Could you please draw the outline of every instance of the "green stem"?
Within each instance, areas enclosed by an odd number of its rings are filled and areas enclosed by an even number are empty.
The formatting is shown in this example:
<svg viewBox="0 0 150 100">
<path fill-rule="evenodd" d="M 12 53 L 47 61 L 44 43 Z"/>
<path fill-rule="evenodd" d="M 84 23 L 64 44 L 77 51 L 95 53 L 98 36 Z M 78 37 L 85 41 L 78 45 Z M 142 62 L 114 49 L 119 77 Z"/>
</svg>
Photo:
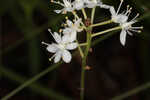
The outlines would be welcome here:
<svg viewBox="0 0 150 100">
<path fill-rule="evenodd" d="M 117 27 L 115 27 L 104 31 L 93 34 L 92 33 L 92 38 L 97 36 L 100 35 L 104 34 L 105 33 L 117 30 L 120 30 L 122 28 L 119 26 Z"/>
<path fill-rule="evenodd" d="M 78 49 L 82 58 L 84 57 L 83 50 L 82 52 L 81 45 L 80 46 L 77 39 L 76 41 L 78 45 Z"/>
<path fill-rule="evenodd" d="M 25 82 L 20 86 L 5 96 L 0 100 L 7 100 L 23 89 L 31 84 L 36 81 L 43 76 L 53 70 L 57 68 L 61 63 L 59 63 L 51 67 L 49 67 L 45 70 L 40 73 L 34 77 L 30 79 Z"/>
<path fill-rule="evenodd" d="M 95 13 L 96 7 L 94 7 L 93 9 L 92 7 L 91 19 L 91 24 L 93 24 L 94 20 Z"/>
<path fill-rule="evenodd" d="M 79 46 L 81 47 L 82 46 L 86 46 L 88 44 L 86 43 L 80 43 Z"/>
<path fill-rule="evenodd" d="M 113 22 L 112 20 L 107 20 L 109 21 L 100 22 L 102 23 L 93 24 L 89 27 L 95 27 L 104 25 L 109 24 Z"/>
<path fill-rule="evenodd" d="M 83 100 L 84 100 L 84 94 L 85 80 L 85 72 L 86 62 L 89 50 L 89 49 L 91 45 L 91 32 L 90 34 L 87 30 L 87 46 L 84 53 L 84 58 L 82 59 L 82 63 L 81 76 L 81 81 L 80 86 L 81 84 L 80 88 L 81 86 L 80 99 Z M 91 29 L 90 28 L 90 30 L 91 30 Z"/>
<path fill-rule="evenodd" d="M 138 93 L 147 89 L 150 88 L 150 82 L 148 83 L 147 83 L 134 89 L 127 92 L 119 96 L 117 96 L 111 99 L 112 100 L 122 100 L 128 97 Z"/>
<path fill-rule="evenodd" d="M 82 12 L 85 20 L 86 18 L 87 20 L 87 15 L 84 8 L 82 8 Z"/>
</svg>

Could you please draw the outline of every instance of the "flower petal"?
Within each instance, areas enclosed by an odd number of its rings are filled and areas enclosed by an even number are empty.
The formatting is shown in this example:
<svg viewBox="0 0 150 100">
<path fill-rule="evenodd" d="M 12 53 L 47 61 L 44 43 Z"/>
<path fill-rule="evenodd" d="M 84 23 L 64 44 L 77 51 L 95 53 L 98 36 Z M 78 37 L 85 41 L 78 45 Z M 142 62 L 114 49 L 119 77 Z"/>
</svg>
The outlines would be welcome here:
<svg viewBox="0 0 150 100">
<path fill-rule="evenodd" d="M 70 32 L 69 34 L 65 34 L 62 38 L 62 43 L 66 43 L 75 41 L 77 37 L 77 32 L 75 31 Z"/>
<path fill-rule="evenodd" d="M 72 42 L 76 40 L 77 38 L 77 32 L 76 31 L 72 31 L 72 34 L 71 32 L 69 39 L 70 37 L 70 42 Z"/>
<path fill-rule="evenodd" d="M 98 5 L 102 8 L 106 9 L 110 9 L 111 6 L 103 4 Z"/>
<path fill-rule="evenodd" d="M 82 0 L 75 0 L 73 3 L 73 8 L 75 8 L 77 10 L 82 10 L 80 9 L 84 8 L 84 1 Z"/>
<path fill-rule="evenodd" d="M 62 39 L 62 43 L 65 44 L 70 42 L 69 34 L 67 34 L 63 36 Z"/>
<path fill-rule="evenodd" d="M 82 21 L 81 17 L 80 19 L 76 20 L 74 24 L 78 27 L 79 27 L 79 26 Z"/>
<path fill-rule="evenodd" d="M 63 62 L 70 63 L 72 57 L 70 52 L 66 50 L 64 50 L 62 54 L 62 59 L 65 61 Z"/>
<path fill-rule="evenodd" d="M 69 27 L 72 27 L 73 24 L 72 21 L 68 20 L 66 22 Z"/>
<path fill-rule="evenodd" d="M 77 49 L 78 44 L 76 43 L 70 43 L 66 45 L 66 49 L 71 50 L 75 49 L 76 47 Z"/>
<path fill-rule="evenodd" d="M 61 41 L 61 36 L 56 32 L 54 32 L 54 38 L 57 43 L 60 43 Z"/>
<path fill-rule="evenodd" d="M 63 34 L 68 34 L 73 30 L 70 28 L 67 28 L 63 29 Z"/>
<path fill-rule="evenodd" d="M 122 30 L 120 34 L 120 41 L 123 46 L 125 46 L 126 38 L 127 33 L 126 30 Z"/>
<path fill-rule="evenodd" d="M 46 49 L 48 49 L 46 50 L 52 53 L 55 53 L 58 49 L 56 45 L 56 44 L 53 43 L 53 44 L 48 45 Z"/>
<path fill-rule="evenodd" d="M 115 16 L 116 15 L 116 11 L 115 11 L 114 7 L 110 7 L 110 12 L 112 16 Z"/>
<path fill-rule="evenodd" d="M 54 63 L 56 63 L 60 61 L 61 57 L 61 52 L 59 51 L 57 52 L 56 52 L 54 60 Z"/>
</svg>

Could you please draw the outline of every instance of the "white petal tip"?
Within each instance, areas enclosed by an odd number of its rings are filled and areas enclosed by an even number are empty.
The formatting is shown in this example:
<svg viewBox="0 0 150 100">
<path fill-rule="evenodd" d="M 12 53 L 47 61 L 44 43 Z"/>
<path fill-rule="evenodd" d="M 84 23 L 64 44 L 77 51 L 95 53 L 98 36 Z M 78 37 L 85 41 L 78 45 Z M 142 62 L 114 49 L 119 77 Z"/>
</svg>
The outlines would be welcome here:
<svg viewBox="0 0 150 100">
<path fill-rule="evenodd" d="M 125 46 L 125 43 L 121 42 L 122 46 Z"/>
</svg>

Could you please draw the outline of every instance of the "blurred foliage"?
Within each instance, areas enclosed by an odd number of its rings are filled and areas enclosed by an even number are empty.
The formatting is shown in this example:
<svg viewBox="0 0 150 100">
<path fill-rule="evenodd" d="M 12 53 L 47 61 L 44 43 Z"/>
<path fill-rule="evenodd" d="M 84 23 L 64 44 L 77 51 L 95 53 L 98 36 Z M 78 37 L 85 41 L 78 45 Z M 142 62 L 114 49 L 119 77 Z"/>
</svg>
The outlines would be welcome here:
<svg viewBox="0 0 150 100">
<path fill-rule="evenodd" d="M 57 31 L 61 26 L 62 21 L 64 21 L 65 15 L 58 15 L 52 11 L 60 6 L 55 5 L 51 4 L 49 0 L 1 0 L 0 7 L 1 5 L 0 12 L 0 98 L 4 96 L 16 88 L 26 80 L 36 75 L 53 64 L 47 60 L 51 55 L 45 50 L 45 46 L 41 45 L 41 41 L 51 42 L 53 41 L 50 35 L 47 31 L 48 27 L 52 28 L 53 31 Z M 150 27 L 150 4 L 148 0 L 133 0 L 129 1 L 125 0 L 125 4 L 130 4 L 133 8 L 133 17 L 138 11 L 141 15 L 138 25 L 144 25 L 144 31 L 140 34 L 136 34 L 132 37 L 127 37 L 127 43 L 126 47 L 122 47 L 119 42 L 119 34 L 115 34 L 109 38 L 102 38 L 93 43 L 98 44 L 93 47 L 93 53 L 90 54 L 88 60 L 88 65 L 92 67 L 92 71 L 87 71 L 86 76 L 86 100 L 107 100 L 113 97 L 125 92 L 138 86 L 139 85 L 150 81 L 150 69 L 149 65 L 150 53 Z M 80 68 L 81 62 L 78 53 L 73 59 L 72 64 L 63 64 L 58 68 L 50 73 L 49 73 L 36 82 L 35 82 L 27 88 L 23 90 L 9 100 L 25 100 L 29 99 L 40 100 L 69 100 L 69 98 L 73 98 L 74 100 L 78 100 L 80 91 L 79 87 L 80 83 Z M 102 9 L 96 9 L 96 14 L 95 23 L 102 21 L 110 18 L 109 12 Z M 149 95 L 150 91 L 147 90 L 138 94 L 128 98 L 127 100 L 149 100 L 150 96 Z M 119 0 L 102 0 L 107 4 L 113 5 L 118 8 Z M 98 31 L 106 27 L 101 28 L 95 28 L 94 31 Z M 72 17 L 71 14 L 66 15 Z"/>
</svg>

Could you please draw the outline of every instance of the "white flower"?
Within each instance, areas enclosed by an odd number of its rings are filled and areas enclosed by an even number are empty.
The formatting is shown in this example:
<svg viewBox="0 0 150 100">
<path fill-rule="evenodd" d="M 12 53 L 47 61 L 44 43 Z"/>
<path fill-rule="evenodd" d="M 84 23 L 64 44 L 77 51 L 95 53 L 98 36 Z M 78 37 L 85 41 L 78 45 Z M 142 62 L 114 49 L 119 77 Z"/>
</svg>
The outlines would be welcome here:
<svg viewBox="0 0 150 100">
<path fill-rule="evenodd" d="M 117 23 L 121 26 L 122 30 L 120 34 L 120 41 L 123 46 L 124 46 L 126 42 L 126 38 L 127 34 L 131 35 L 132 36 L 131 30 L 133 32 L 142 32 L 138 29 L 142 29 L 144 27 L 132 27 L 132 25 L 138 21 L 134 20 L 140 15 L 138 13 L 132 20 L 128 21 L 128 19 L 131 13 L 132 8 L 128 7 L 130 6 L 128 5 L 126 10 L 119 14 L 119 12 L 123 2 L 123 0 L 121 0 L 121 2 L 117 10 L 117 13 L 114 8 L 114 7 L 111 6 L 110 9 L 110 11 L 112 15 L 112 20 L 116 23 Z"/>
<path fill-rule="evenodd" d="M 71 20 L 67 19 L 66 23 L 67 27 L 64 29 L 63 30 L 63 34 L 66 36 L 68 36 L 70 42 L 72 42 L 76 40 L 77 36 L 77 32 L 81 32 L 83 29 L 81 26 L 81 24 L 82 20 L 80 19 L 77 20 L 77 19 L 74 20 L 74 24 Z"/>
<path fill-rule="evenodd" d="M 84 2 L 84 0 L 75 0 L 73 3 L 73 8 L 77 10 L 80 10 L 85 7 Z"/>
<path fill-rule="evenodd" d="M 99 0 L 84 0 L 85 4 L 85 6 L 89 8 L 93 8 L 102 4 L 103 3 Z"/>
<path fill-rule="evenodd" d="M 72 28 L 65 28 L 64 30 L 63 28 L 63 33 L 65 37 L 68 37 L 69 41 L 72 42 L 76 40 L 77 38 L 77 32 L 76 31 L 71 29 Z"/>
<path fill-rule="evenodd" d="M 131 21 L 123 23 L 124 24 L 120 24 L 122 29 L 122 30 L 120 34 L 120 41 L 123 46 L 124 46 L 126 42 L 126 38 L 127 34 L 131 35 L 132 37 L 132 33 L 130 32 L 136 32 L 140 33 L 141 31 L 139 30 L 144 28 L 142 27 L 132 27 L 132 25 L 138 21 L 134 20 L 140 15 L 138 13 Z"/>
<path fill-rule="evenodd" d="M 57 2 L 52 0 L 51 2 L 58 4 L 64 7 L 63 9 L 59 10 L 53 10 L 57 13 L 61 13 L 62 12 L 64 14 L 68 12 L 72 12 L 74 10 L 72 6 L 71 0 L 63 0 L 63 3 L 58 2 L 60 1 Z"/>
<path fill-rule="evenodd" d="M 129 16 L 131 12 L 131 8 L 132 9 L 131 7 L 130 9 L 128 5 L 126 11 L 124 11 L 121 13 L 119 13 L 121 7 L 123 2 L 123 0 L 121 0 L 121 2 L 117 10 L 117 13 L 114 8 L 114 7 L 111 6 L 110 9 L 110 13 L 111 11 L 112 16 L 111 16 L 113 21 L 116 23 L 122 24 L 123 23 L 127 22 Z"/>
<path fill-rule="evenodd" d="M 74 19 L 74 22 L 70 21 L 72 20 L 67 19 L 66 23 L 68 27 L 75 31 L 80 32 L 83 30 L 82 25 L 81 27 L 82 19 Z"/>
<path fill-rule="evenodd" d="M 72 50 L 76 48 L 77 48 L 78 44 L 74 42 L 70 42 L 67 40 L 69 39 L 64 36 L 61 37 L 57 32 L 52 33 L 50 29 L 47 30 L 51 33 L 51 34 L 56 42 L 57 43 L 48 44 L 44 42 L 41 43 L 47 45 L 47 50 L 52 53 L 56 53 L 50 58 L 50 60 L 54 58 L 54 62 L 56 63 L 60 61 L 61 57 L 62 58 L 64 62 L 69 63 L 70 62 L 72 58 L 71 53 L 67 50 Z"/>
</svg>

